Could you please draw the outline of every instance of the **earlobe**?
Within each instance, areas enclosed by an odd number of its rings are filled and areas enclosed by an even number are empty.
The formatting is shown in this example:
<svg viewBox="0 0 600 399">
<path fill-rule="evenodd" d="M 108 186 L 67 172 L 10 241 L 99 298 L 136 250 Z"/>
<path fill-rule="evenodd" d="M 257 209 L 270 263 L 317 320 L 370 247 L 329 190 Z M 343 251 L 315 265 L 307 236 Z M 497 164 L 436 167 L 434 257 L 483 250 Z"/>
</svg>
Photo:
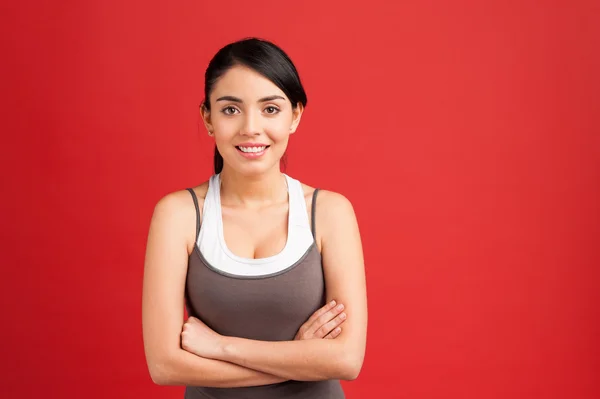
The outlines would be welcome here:
<svg viewBox="0 0 600 399">
<path fill-rule="evenodd" d="M 214 131 L 211 121 L 211 117 L 210 112 L 206 107 L 204 103 L 202 103 L 200 107 L 200 115 L 208 132 L 208 135 L 211 136 L 213 135 L 213 129 Z"/>
<path fill-rule="evenodd" d="M 295 132 L 300 122 L 301 118 L 304 108 L 302 104 L 303 103 L 298 103 L 296 107 L 293 111 L 293 117 L 292 124 L 290 128 L 290 134 L 296 133 Z"/>
</svg>

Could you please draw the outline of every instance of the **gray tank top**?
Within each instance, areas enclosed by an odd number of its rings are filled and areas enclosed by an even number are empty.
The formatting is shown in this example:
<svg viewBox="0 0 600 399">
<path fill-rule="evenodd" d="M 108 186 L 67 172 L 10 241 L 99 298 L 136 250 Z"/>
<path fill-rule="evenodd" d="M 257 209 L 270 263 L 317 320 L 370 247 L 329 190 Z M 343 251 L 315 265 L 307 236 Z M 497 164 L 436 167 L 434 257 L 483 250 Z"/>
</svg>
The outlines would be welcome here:
<svg viewBox="0 0 600 399">
<path fill-rule="evenodd" d="M 219 175 L 211 177 L 203 211 L 203 219 L 201 224 L 198 201 L 193 190 L 188 189 L 192 196 L 196 209 L 197 236 L 194 250 L 189 257 L 185 291 L 188 315 L 198 318 L 219 334 L 263 341 L 280 341 L 293 340 L 298 329 L 314 312 L 325 304 L 325 286 L 320 253 L 314 240 L 317 188 L 312 197 L 312 225 L 308 226 L 308 216 L 300 183 L 286 176 L 289 196 L 288 243 L 282 253 L 270 258 L 248 260 L 259 264 L 248 264 L 246 268 L 263 267 L 261 263 L 268 262 L 262 274 L 256 270 L 246 273 L 236 271 L 236 263 L 230 259 L 232 254 L 224 248 L 217 248 L 224 245 L 220 204 Z M 212 398 L 217 399 L 230 399 L 321 398 L 344 399 L 344 394 L 338 379 L 312 382 L 292 381 L 255 387 L 230 388 L 186 387 L 184 399 Z M 298 253 L 296 239 L 303 242 L 303 230 L 305 226 L 312 240 L 290 264 L 280 265 L 282 261 L 290 261 L 291 254 Z M 227 268 L 210 262 L 228 263 Z M 232 259 L 239 262 L 243 258 Z"/>
</svg>

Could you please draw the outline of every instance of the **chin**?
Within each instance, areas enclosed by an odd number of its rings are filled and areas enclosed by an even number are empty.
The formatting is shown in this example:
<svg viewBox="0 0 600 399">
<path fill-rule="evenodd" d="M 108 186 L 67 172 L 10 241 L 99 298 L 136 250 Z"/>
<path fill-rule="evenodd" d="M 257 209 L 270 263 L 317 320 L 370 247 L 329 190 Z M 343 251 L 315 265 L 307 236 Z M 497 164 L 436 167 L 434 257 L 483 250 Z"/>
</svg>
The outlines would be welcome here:
<svg viewBox="0 0 600 399">
<path fill-rule="evenodd" d="M 240 168 L 236 170 L 242 175 L 250 177 L 254 177 L 266 174 L 271 171 L 274 167 L 279 166 L 278 162 L 277 165 L 262 165 L 258 164 L 254 165 L 240 165 Z"/>
<path fill-rule="evenodd" d="M 250 160 L 246 161 L 238 159 L 238 154 L 231 154 L 234 162 L 227 162 L 236 172 L 244 176 L 253 177 L 269 173 L 274 169 L 280 170 L 280 158 L 274 157 L 275 154 L 267 154 L 270 155 L 262 159 Z"/>
</svg>

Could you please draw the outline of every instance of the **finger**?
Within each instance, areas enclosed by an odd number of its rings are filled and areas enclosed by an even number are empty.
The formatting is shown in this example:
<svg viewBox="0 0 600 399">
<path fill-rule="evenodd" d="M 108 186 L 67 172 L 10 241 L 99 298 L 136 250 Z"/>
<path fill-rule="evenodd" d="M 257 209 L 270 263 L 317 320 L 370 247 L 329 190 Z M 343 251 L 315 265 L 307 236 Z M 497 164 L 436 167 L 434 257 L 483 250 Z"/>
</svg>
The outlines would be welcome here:
<svg viewBox="0 0 600 399">
<path fill-rule="evenodd" d="M 344 304 L 338 304 L 338 305 L 326 312 L 322 315 L 309 327 L 309 331 L 314 332 L 333 319 L 344 310 Z"/>
<path fill-rule="evenodd" d="M 338 304 L 338 305 L 330 309 L 320 316 L 307 328 L 306 333 L 311 336 L 315 336 L 318 330 L 327 323 L 335 318 L 344 308 L 344 304 Z M 329 332 L 330 330 L 324 334 L 317 337 L 321 338 Z"/>
<path fill-rule="evenodd" d="M 336 328 L 324 337 L 324 339 L 333 339 L 340 335 L 341 331 L 341 327 L 338 327 Z"/>
<path fill-rule="evenodd" d="M 297 333 L 296 338 L 301 339 L 322 338 L 314 336 L 315 332 L 325 323 L 332 319 L 343 309 L 343 305 L 336 307 L 336 301 L 333 300 L 316 311 L 311 316 L 300 328 Z"/>
<path fill-rule="evenodd" d="M 346 319 L 346 313 L 342 312 L 338 316 L 334 318 L 330 321 L 322 325 L 315 333 L 315 337 L 319 338 L 324 337 L 334 330 L 337 327 L 343 323 Z"/>
<path fill-rule="evenodd" d="M 332 301 L 322 307 L 313 313 L 307 321 L 307 323 L 313 322 L 315 320 L 326 312 L 332 309 L 336 305 L 336 301 L 332 299 Z"/>
</svg>

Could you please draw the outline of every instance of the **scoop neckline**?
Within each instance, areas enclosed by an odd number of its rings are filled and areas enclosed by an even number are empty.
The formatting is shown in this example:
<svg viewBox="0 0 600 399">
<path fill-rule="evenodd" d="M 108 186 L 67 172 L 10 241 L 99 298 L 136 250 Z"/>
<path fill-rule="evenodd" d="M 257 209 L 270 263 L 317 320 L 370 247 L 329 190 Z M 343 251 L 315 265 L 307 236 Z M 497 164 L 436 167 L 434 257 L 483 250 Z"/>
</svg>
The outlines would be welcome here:
<svg viewBox="0 0 600 399">
<path fill-rule="evenodd" d="M 250 258 L 238 256 L 231 251 L 227 245 L 224 236 L 224 231 L 220 193 L 220 173 L 215 176 L 215 190 L 214 192 L 217 215 L 218 235 L 218 241 L 224 253 L 229 257 L 235 261 L 251 265 L 260 265 L 276 261 L 285 255 L 289 248 L 292 241 L 290 236 L 293 230 L 291 229 L 293 217 L 293 205 L 292 180 L 287 174 L 283 173 L 282 174 L 285 178 L 287 187 L 288 201 L 287 233 L 286 242 L 281 251 L 271 256 L 263 258 Z"/>
</svg>

